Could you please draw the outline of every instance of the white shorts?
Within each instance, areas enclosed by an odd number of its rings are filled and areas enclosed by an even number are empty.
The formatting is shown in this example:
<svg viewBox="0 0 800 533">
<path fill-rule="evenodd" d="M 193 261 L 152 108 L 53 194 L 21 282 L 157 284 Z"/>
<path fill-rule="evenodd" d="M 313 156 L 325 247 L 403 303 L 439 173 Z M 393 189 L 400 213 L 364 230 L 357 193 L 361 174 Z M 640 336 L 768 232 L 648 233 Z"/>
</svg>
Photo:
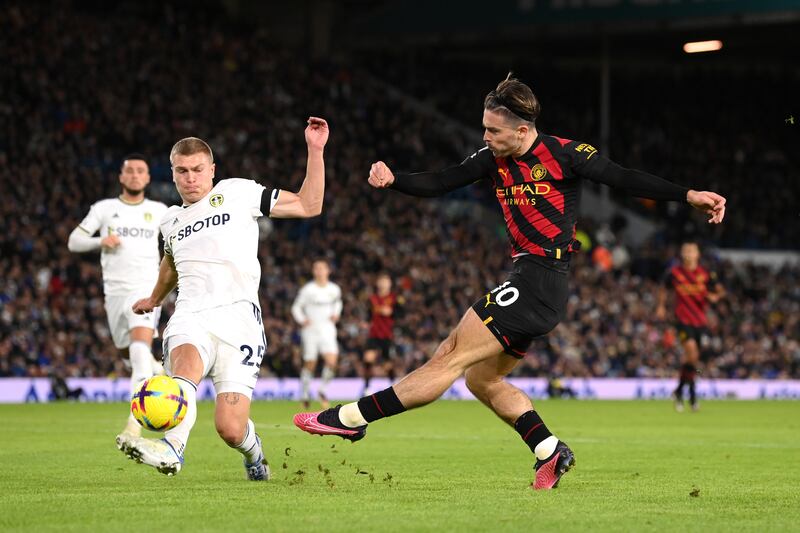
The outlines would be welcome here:
<svg viewBox="0 0 800 533">
<path fill-rule="evenodd" d="M 335 326 L 326 324 L 315 327 L 306 327 L 301 330 L 301 338 L 303 350 L 303 361 L 316 361 L 321 354 L 331 354 L 338 355 L 339 351 Z"/>
<path fill-rule="evenodd" d="M 126 295 L 105 297 L 105 309 L 112 338 L 115 345 L 118 349 L 128 348 L 130 344 L 130 330 L 137 327 L 149 328 L 154 330 L 154 338 L 158 337 L 158 324 L 162 308 L 157 307 L 150 313 L 139 315 L 131 311 L 134 303 L 148 294 L 150 289 L 142 293 L 136 292 Z"/>
<path fill-rule="evenodd" d="M 164 331 L 163 347 L 165 356 L 164 367 L 168 374 L 172 375 L 170 356 L 171 349 L 184 344 L 192 344 L 198 351 L 203 363 L 203 377 L 211 377 L 217 394 L 229 392 L 239 393 L 251 398 L 259 374 L 259 370 L 267 345 L 260 308 L 250 302 L 242 301 L 236 303 L 195 312 L 177 310 L 170 319 Z"/>
</svg>

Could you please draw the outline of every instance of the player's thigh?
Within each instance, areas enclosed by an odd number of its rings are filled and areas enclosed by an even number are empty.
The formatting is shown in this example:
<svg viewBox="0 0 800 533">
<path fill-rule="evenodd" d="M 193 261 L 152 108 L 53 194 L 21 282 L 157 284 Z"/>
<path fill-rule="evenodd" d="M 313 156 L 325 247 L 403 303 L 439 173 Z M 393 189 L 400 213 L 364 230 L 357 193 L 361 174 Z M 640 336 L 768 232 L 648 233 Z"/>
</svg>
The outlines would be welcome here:
<svg viewBox="0 0 800 533">
<path fill-rule="evenodd" d="M 684 359 L 688 363 L 697 363 L 699 356 L 699 346 L 696 339 L 693 337 L 689 337 L 682 342 L 684 354 Z"/>
<path fill-rule="evenodd" d="M 169 375 L 183 377 L 191 381 L 196 384 L 200 382 L 205 374 L 207 366 L 206 362 L 201 354 L 201 349 L 188 338 L 182 338 L 178 335 L 169 339 L 171 342 L 168 346 L 168 355 L 165 361 L 165 368 Z"/>
<path fill-rule="evenodd" d="M 500 353 L 493 357 L 488 358 L 473 365 L 466 370 L 465 377 L 468 387 L 477 386 L 483 386 L 502 381 L 519 363 L 521 359 L 516 358 L 504 353 Z"/>
<path fill-rule="evenodd" d="M 136 341 L 144 342 L 150 345 L 154 337 L 157 337 L 157 327 L 160 316 L 161 308 L 157 306 L 151 313 L 139 314 L 133 313 L 132 306 L 139 297 L 137 292 L 126 297 L 122 300 L 121 317 L 120 321 L 127 330 L 124 334 L 128 343 Z"/>
<path fill-rule="evenodd" d="M 144 327 L 139 326 L 131 328 L 129 333 L 131 342 L 145 342 L 149 347 L 152 342 L 154 332 L 154 328 Z"/>
<path fill-rule="evenodd" d="M 377 360 L 378 350 L 374 349 L 366 349 L 363 356 L 363 361 L 366 363 L 373 363 Z"/>
<path fill-rule="evenodd" d="M 320 337 L 319 350 L 325 364 L 325 365 L 330 367 L 336 365 L 338 358 L 339 350 L 335 328 L 330 328 Z"/>
<path fill-rule="evenodd" d="M 485 326 L 483 322 L 473 309 L 469 308 L 466 312 L 457 326 L 443 342 L 438 347 L 433 357 L 429 363 L 446 365 L 456 370 L 463 371 L 477 363 L 495 357 L 503 352 L 503 347 L 492 332 Z"/>
<path fill-rule="evenodd" d="M 305 366 L 310 368 L 314 367 L 318 359 L 319 351 L 319 335 L 312 330 L 306 329 L 301 332 L 302 358 Z"/>
<path fill-rule="evenodd" d="M 129 346 L 130 342 L 129 332 L 130 328 L 127 314 L 125 310 L 128 300 L 127 296 L 121 296 L 109 295 L 105 297 L 104 305 L 110 333 L 115 347 L 120 350 L 125 349 Z"/>
<path fill-rule="evenodd" d="M 251 304 L 228 306 L 222 315 L 218 316 L 213 334 L 214 338 L 215 362 L 209 373 L 217 394 L 229 392 L 243 394 L 249 399 L 255 386 L 266 349 L 266 336 L 260 321 L 253 320 Z"/>
<path fill-rule="evenodd" d="M 214 363 L 213 356 L 213 344 L 209 333 L 201 324 L 196 313 L 176 311 L 170 319 L 164 331 L 163 349 L 164 353 L 164 368 L 168 375 L 183 377 L 197 383 L 206 375 Z"/>
<path fill-rule="evenodd" d="M 339 356 L 338 352 L 333 352 L 329 353 L 323 353 L 322 356 L 325 366 L 332 368 L 336 366 L 338 362 L 338 356 Z"/>
</svg>

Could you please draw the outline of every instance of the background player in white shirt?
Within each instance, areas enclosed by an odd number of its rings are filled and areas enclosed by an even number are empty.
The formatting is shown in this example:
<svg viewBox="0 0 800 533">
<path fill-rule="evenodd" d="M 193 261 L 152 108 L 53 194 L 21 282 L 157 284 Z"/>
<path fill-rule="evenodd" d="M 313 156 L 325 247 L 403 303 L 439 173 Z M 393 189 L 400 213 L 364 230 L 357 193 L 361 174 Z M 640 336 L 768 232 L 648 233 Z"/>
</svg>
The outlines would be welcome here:
<svg viewBox="0 0 800 533">
<path fill-rule="evenodd" d="M 323 409 L 330 407 L 324 390 L 335 374 L 339 350 L 337 341 L 336 324 L 341 316 L 342 306 L 341 289 L 337 284 L 329 281 L 330 267 L 325 259 L 317 259 L 312 266 L 313 280 L 304 285 L 299 292 L 291 308 L 292 316 L 302 328 L 301 334 L 304 365 L 301 371 L 302 391 L 301 399 L 305 408 L 309 408 L 310 402 L 309 388 L 320 353 L 323 358 L 322 382 L 317 392 Z"/>
<path fill-rule="evenodd" d="M 99 201 L 92 205 L 88 214 L 69 236 L 68 247 L 71 252 L 87 252 L 101 249 L 101 262 L 104 284 L 105 308 L 113 341 L 125 359 L 129 359 L 131 366 L 131 390 L 144 379 L 163 371 L 160 364 L 154 360 L 151 351 L 152 340 L 157 331 L 160 308 L 156 307 L 148 314 L 136 315 L 130 307 L 141 295 L 152 287 L 158 276 L 160 255 L 158 243 L 159 223 L 167 209 L 166 205 L 145 198 L 144 191 L 150 180 L 148 165 L 141 154 L 132 154 L 124 158 L 119 176 L 123 191 L 118 197 Z M 126 442 L 141 435 L 141 427 L 130 413 L 126 427 L 115 439 L 120 450 Z"/>
<path fill-rule="evenodd" d="M 308 154 L 306 176 L 298 193 L 269 189 L 251 180 L 227 179 L 214 184 L 215 167 L 211 148 L 202 140 L 192 137 L 178 141 L 170 153 L 174 181 L 184 205 L 170 208 L 160 224 L 165 243 L 165 255 L 161 263 L 159 277 L 150 296 L 135 303 L 133 308 L 137 313 L 150 312 L 177 286 L 179 291 L 175 312 L 164 331 L 165 368 L 182 386 L 188 405 L 185 419 L 160 440 L 138 438 L 125 450 L 133 459 L 154 467 L 161 473 L 172 475 L 181 470 L 184 449 L 196 418 L 196 386 L 206 375 L 212 379 L 216 391 L 215 422 L 218 434 L 230 446 L 241 452 L 248 478 L 252 480 L 269 479 L 269 469 L 253 422 L 249 419 L 251 398 L 266 346 L 258 295 L 261 274 L 258 259 L 258 217 L 266 214 L 278 218 L 305 218 L 321 214 L 324 192 L 324 169 L 323 150 L 328 138 L 328 125 L 323 119 L 310 117 L 305 132 Z"/>
</svg>

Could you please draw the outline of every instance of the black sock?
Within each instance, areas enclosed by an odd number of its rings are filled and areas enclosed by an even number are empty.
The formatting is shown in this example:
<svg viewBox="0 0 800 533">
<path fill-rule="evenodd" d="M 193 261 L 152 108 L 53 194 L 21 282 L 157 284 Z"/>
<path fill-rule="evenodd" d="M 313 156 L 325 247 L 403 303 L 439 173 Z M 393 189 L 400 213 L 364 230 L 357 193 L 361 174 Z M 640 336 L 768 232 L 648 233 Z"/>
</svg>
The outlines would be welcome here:
<svg viewBox="0 0 800 533">
<path fill-rule="evenodd" d="M 544 440 L 553 435 L 551 433 L 535 410 L 530 410 L 519 417 L 514 424 L 515 429 L 529 447 L 535 454 L 535 447 Z"/>
<path fill-rule="evenodd" d="M 402 405 L 392 386 L 369 396 L 362 397 L 358 402 L 358 407 L 362 415 L 367 422 L 372 422 L 379 419 L 392 416 L 406 411 L 406 408 Z"/>
<path fill-rule="evenodd" d="M 369 362 L 364 362 L 364 385 L 365 391 L 369 386 L 372 375 L 372 370 L 373 364 Z"/>
<path fill-rule="evenodd" d="M 689 364 L 686 365 L 687 375 L 687 380 L 689 391 L 689 397 L 691 406 L 696 404 L 696 388 L 695 384 L 696 372 L 696 366 Z"/>
<path fill-rule="evenodd" d="M 682 401 L 683 399 L 683 390 L 685 383 L 683 379 L 683 377 L 681 377 L 678 385 L 674 392 L 675 396 L 678 401 Z"/>
</svg>

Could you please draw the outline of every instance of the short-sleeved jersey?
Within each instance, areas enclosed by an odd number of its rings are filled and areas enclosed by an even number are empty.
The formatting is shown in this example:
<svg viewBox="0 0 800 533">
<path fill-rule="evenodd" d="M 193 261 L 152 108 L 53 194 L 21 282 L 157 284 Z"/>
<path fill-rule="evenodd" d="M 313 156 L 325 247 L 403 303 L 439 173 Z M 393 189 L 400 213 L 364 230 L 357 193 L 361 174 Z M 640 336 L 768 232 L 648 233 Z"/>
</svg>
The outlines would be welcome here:
<svg viewBox="0 0 800 533">
<path fill-rule="evenodd" d="M 694 270 L 689 270 L 678 264 L 669 269 L 665 275 L 663 281 L 666 286 L 674 290 L 675 298 L 675 313 L 678 324 L 696 327 L 705 327 L 707 323 L 706 311 L 708 304 L 708 294 L 718 282 L 717 275 L 698 265 Z"/>
<path fill-rule="evenodd" d="M 260 209 L 262 197 L 265 187 L 252 180 L 232 178 L 219 181 L 204 198 L 188 206 L 173 206 L 167 211 L 160 224 L 165 253 L 172 256 L 178 276 L 178 290 L 177 309 L 197 311 L 244 301 L 258 305 L 258 290 L 260 278 L 260 266 L 257 255 L 259 229 L 257 220 L 262 214 Z M 276 199 L 277 190 L 271 193 Z"/>
<path fill-rule="evenodd" d="M 299 292 L 291 308 L 293 316 L 298 323 L 309 321 L 311 327 L 333 324 L 331 317 L 341 315 L 342 309 L 342 297 L 340 287 L 335 283 L 329 281 L 323 286 L 312 281 L 305 284 Z"/>
<path fill-rule="evenodd" d="M 376 294 L 370 295 L 370 317 L 369 338 L 381 339 L 385 339 L 389 340 L 393 338 L 393 329 L 398 307 L 402 302 L 395 292 L 391 292 L 383 296 Z M 392 310 L 391 314 L 387 316 L 381 313 L 380 308 L 388 305 Z"/>
<path fill-rule="evenodd" d="M 591 145 L 544 134 L 540 132 L 530 150 L 520 158 L 509 157 L 495 157 L 487 147 L 479 150 L 463 163 L 475 175 L 488 177 L 492 182 L 497 200 L 502 210 L 513 258 L 529 254 L 565 259 L 576 248 L 574 240 L 580 194 L 581 178 L 596 180 L 608 166 L 608 159 L 597 157 L 597 150 Z"/>
<path fill-rule="evenodd" d="M 160 256 L 158 243 L 159 223 L 167 209 L 165 204 L 147 199 L 135 204 L 125 202 L 119 198 L 100 200 L 91 206 L 88 214 L 78 226 L 91 236 L 98 232 L 102 238 L 113 234 L 119 237 L 120 245 L 114 249 L 101 248 L 101 262 L 105 294 L 111 296 L 123 296 L 139 290 L 144 296 L 151 291 L 158 277 Z"/>
</svg>

